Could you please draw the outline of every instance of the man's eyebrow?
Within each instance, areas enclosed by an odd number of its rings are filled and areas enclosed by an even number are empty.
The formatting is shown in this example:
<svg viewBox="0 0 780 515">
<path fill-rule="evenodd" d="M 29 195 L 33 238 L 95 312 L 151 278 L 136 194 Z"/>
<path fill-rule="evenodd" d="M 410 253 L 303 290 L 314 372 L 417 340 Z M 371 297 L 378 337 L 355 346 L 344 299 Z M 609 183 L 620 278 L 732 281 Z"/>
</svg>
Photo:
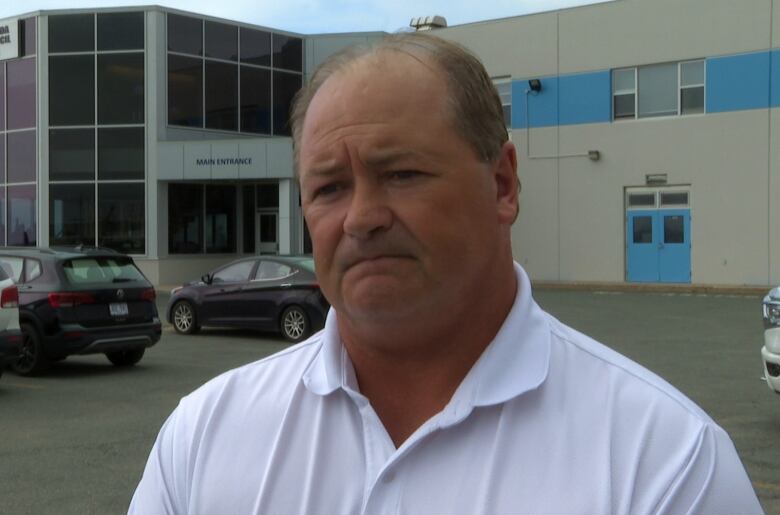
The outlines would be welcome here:
<svg viewBox="0 0 780 515">
<path fill-rule="evenodd" d="M 373 168 L 382 168 L 396 163 L 403 160 L 417 156 L 417 153 L 408 149 L 391 149 L 387 150 L 381 150 L 373 152 L 363 158 L 365 164 Z"/>
<path fill-rule="evenodd" d="M 315 164 L 305 170 L 306 171 L 302 174 L 302 178 L 306 176 L 328 176 L 337 174 L 344 169 L 343 165 L 339 162 L 335 160 L 330 160 L 322 163 Z"/>
</svg>

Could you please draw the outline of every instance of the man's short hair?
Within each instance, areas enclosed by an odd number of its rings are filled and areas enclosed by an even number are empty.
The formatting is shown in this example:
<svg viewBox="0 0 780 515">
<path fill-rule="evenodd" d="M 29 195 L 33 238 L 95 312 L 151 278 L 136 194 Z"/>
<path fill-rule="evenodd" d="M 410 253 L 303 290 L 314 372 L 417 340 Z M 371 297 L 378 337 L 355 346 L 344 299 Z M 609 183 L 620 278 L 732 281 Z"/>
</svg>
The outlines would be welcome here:
<svg viewBox="0 0 780 515">
<path fill-rule="evenodd" d="M 457 44 L 432 35 L 420 33 L 400 33 L 387 36 L 373 44 L 351 46 L 331 56 L 319 66 L 309 81 L 295 96 L 291 118 L 296 175 L 298 171 L 301 135 L 306 113 L 312 99 L 325 81 L 332 76 L 346 69 L 351 64 L 365 57 L 375 56 L 388 51 L 404 53 L 418 60 L 435 65 L 444 75 L 448 88 L 446 94 L 453 126 L 471 146 L 481 160 L 491 162 L 499 157 L 501 148 L 508 138 L 501 101 L 499 95 L 482 63 L 468 50 Z"/>
</svg>

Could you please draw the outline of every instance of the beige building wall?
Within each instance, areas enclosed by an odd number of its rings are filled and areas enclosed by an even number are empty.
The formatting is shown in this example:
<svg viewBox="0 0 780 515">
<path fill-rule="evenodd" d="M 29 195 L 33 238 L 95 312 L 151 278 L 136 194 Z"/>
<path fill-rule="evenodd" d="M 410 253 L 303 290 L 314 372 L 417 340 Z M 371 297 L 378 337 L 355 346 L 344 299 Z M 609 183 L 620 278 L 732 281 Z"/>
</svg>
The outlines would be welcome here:
<svg viewBox="0 0 780 515">
<path fill-rule="evenodd" d="M 645 186 L 647 174 L 666 174 L 669 185 L 690 186 L 692 284 L 770 285 L 780 283 L 780 158 L 774 149 L 780 148 L 780 109 L 754 109 L 698 115 L 512 130 L 512 138 L 518 148 L 519 173 L 523 186 L 519 219 L 513 227 L 513 251 L 535 280 L 624 282 L 626 271 L 625 188 Z M 611 2 L 541 14 L 447 28 L 436 33 L 470 47 L 483 59 L 491 76 L 510 76 L 515 80 L 573 73 L 603 71 L 621 67 L 769 50 L 780 40 L 780 0 L 618 0 Z M 597 149 L 602 159 L 594 162 L 582 155 Z M 525 100 L 516 94 L 512 102 L 517 105 Z"/>
</svg>

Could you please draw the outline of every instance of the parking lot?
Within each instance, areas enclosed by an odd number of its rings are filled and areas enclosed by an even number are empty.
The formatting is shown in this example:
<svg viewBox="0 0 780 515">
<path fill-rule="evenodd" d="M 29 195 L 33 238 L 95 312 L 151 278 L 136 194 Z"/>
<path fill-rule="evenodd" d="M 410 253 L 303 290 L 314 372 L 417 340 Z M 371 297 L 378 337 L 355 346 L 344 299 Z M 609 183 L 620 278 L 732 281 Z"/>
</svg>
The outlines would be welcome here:
<svg viewBox="0 0 780 515">
<path fill-rule="evenodd" d="M 159 427 L 181 397 L 216 374 L 283 349 L 288 345 L 277 335 L 228 330 L 205 330 L 195 336 L 182 337 L 166 324 L 162 340 L 148 352 L 139 365 L 130 369 L 116 369 L 102 356 L 68 358 L 42 377 L 22 378 L 7 372 L 0 380 L 0 513 L 108 514 L 125 512 Z M 780 396 L 773 395 L 759 379 L 762 332 L 759 297 L 545 290 L 535 293 L 538 302 L 564 322 L 591 335 L 650 368 L 686 393 L 704 408 L 731 434 L 767 514 L 780 514 Z M 167 298 L 157 298 L 161 312 Z"/>
</svg>

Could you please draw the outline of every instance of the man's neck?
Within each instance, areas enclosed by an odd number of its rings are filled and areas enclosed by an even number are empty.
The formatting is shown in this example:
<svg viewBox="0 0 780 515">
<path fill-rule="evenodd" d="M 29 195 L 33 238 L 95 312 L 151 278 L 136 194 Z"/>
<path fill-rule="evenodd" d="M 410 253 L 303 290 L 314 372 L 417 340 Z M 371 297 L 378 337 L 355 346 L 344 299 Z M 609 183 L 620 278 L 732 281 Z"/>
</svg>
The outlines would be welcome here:
<svg viewBox="0 0 780 515">
<path fill-rule="evenodd" d="M 367 397 L 397 448 L 421 425 L 444 408 L 469 371 L 495 336 L 506 318 L 514 302 L 516 287 L 510 280 L 512 287 L 495 289 L 490 299 L 480 299 L 464 313 L 453 313 L 436 321 L 422 315 L 415 322 L 390 324 L 385 327 L 352 326 L 347 323 L 339 323 L 342 340 L 354 366 L 361 393 Z"/>
</svg>

